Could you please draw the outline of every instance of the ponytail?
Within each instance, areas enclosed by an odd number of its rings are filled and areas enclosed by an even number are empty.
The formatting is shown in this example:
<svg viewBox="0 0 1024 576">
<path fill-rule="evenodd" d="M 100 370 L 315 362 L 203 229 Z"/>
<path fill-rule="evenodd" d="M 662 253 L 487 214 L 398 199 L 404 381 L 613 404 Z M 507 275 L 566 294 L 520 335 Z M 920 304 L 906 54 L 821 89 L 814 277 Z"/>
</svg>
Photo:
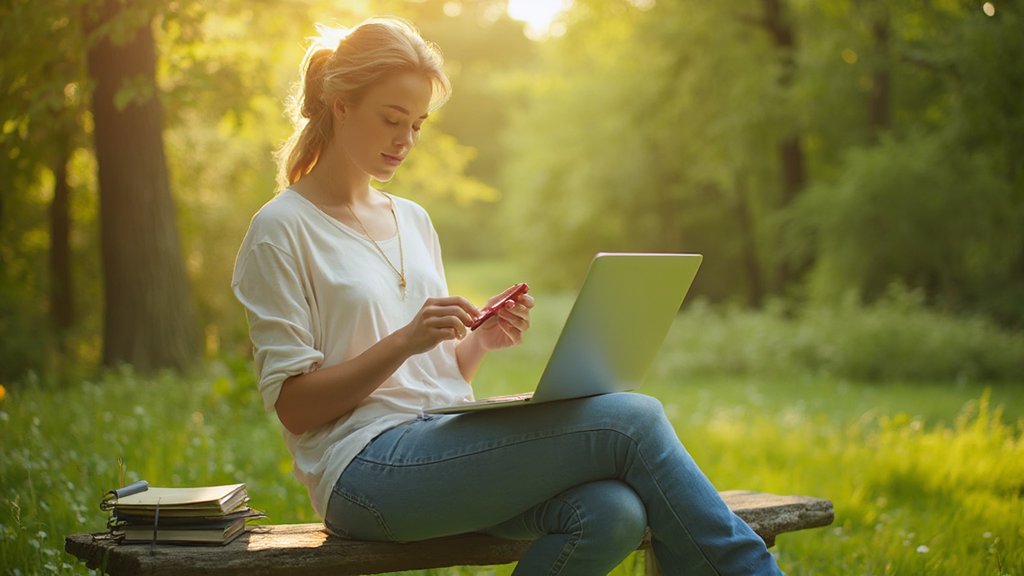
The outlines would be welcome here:
<svg viewBox="0 0 1024 576">
<path fill-rule="evenodd" d="M 283 188 L 293 184 L 308 173 L 316 163 L 324 146 L 328 143 L 333 125 L 331 107 L 324 101 L 323 94 L 324 72 L 326 64 L 332 54 L 332 50 L 321 48 L 308 50 L 303 62 L 303 71 L 300 90 L 292 97 L 289 108 L 296 129 L 277 154 L 279 167 L 278 184 Z"/>
</svg>

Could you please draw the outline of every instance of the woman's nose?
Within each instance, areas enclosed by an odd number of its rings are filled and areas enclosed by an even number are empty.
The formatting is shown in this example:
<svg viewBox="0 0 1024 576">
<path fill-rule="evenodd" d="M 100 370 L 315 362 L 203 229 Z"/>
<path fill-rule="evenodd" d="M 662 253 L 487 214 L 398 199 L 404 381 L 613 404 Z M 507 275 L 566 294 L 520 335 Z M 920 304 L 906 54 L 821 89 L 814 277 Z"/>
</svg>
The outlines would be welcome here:
<svg viewBox="0 0 1024 576">
<path fill-rule="evenodd" d="M 395 145 L 404 148 L 411 148 L 415 141 L 414 136 L 414 132 L 411 128 L 407 130 L 403 130 L 396 136 L 395 141 Z"/>
</svg>

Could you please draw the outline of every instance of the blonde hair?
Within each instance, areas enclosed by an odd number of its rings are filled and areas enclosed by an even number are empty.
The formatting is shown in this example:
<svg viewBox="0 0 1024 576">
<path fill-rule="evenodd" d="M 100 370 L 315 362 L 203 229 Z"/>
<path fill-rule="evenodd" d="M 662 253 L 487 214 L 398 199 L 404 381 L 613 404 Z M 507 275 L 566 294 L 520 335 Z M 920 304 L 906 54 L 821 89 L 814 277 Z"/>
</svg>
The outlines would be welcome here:
<svg viewBox="0 0 1024 576">
<path fill-rule="evenodd" d="M 356 104 L 366 89 L 393 73 L 408 71 L 421 73 L 431 81 L 433 90 L 431 110 L 438 108 L 449 98 L 451 91 L 450 83 L 443 69 L 443 58 L 437 46 L 424 40 L 410 22 L 394 17 L 379 17 L 369 19 L 350 30 L 316 26 L 320 35 L 312 39 L 300 66 L 301 76 L 289 101 L 288 110 L 295 127 L 293 134 L 276 153 L 278 168 L 277 179 L 281 189 L 291 185 L 310 172 L 318 161 L 333 132 L 332 107 L 339 98 Z"/>
</svg>

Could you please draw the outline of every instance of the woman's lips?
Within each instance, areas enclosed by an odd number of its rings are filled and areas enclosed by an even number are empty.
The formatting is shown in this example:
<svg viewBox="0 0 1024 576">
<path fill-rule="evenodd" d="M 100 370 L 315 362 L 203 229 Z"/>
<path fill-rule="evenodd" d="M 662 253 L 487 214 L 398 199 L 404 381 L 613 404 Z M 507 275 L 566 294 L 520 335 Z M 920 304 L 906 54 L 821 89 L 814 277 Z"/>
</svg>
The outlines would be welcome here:
<svg viewBox="0 0 1024 576">
<path fill-rule="evenodd" d="M 386 164 L 397 167 L 402 163 L 403 157 L 396 156 L 382 153 L 383 158 Z"/>
</svg>

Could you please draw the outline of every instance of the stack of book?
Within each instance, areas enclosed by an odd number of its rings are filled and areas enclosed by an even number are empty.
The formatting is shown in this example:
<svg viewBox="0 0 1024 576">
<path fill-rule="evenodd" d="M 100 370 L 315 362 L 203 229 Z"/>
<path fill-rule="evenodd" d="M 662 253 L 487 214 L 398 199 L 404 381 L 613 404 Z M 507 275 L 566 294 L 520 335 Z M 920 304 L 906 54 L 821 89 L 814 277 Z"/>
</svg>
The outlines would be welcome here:
<svg viewBox="0 0 1024 576">
<path fill-rule="evenodd" d="M 232 541 L 246 530 L 246 521 L 266 516 L 250 507 L 245 483 L 219 486 L 172 488 L 147 486 L 140 492 L 117 497 L 110 502 L 109 507 L 112 513 L 111 528 L 115 535 L 122 535 L 124 543 L 208 544 L 223 545 Z"/>
</svg>

